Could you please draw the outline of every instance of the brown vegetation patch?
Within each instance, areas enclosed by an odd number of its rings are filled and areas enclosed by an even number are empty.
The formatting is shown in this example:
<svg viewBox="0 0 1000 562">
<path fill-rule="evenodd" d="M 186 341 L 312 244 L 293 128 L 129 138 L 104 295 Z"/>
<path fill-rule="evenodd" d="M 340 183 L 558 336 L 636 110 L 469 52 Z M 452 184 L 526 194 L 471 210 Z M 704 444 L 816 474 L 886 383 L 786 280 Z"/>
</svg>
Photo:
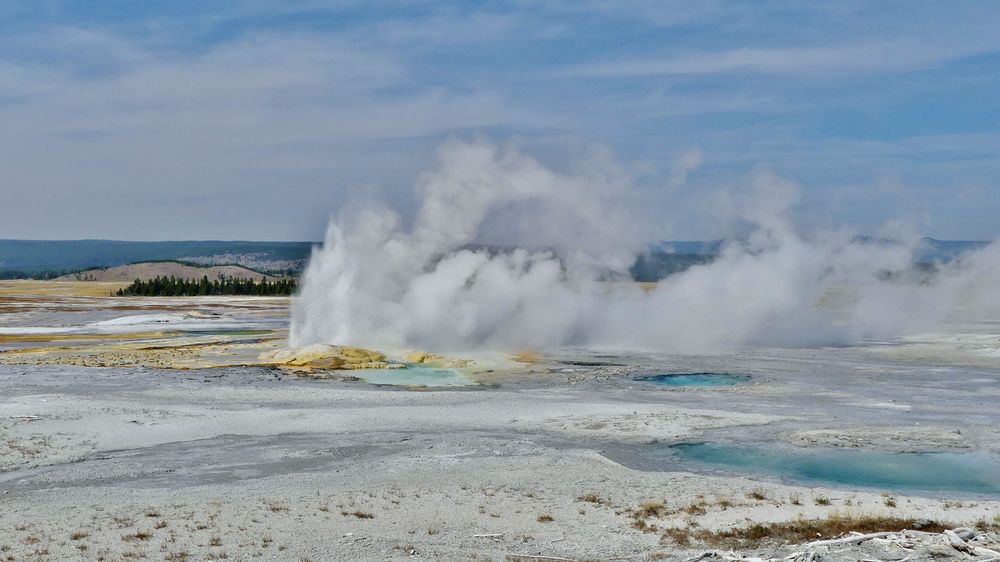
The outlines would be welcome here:
<svg viewBox="0 0 1000 562">
<path fill-rule="evenodd" d="M 138 531 L 134 533 L 122 536 L 122 540 L 127 542 L 138 541 L 146 541 L 152 538 L 153 534 L 148 531 Z"/>
<path fill-rule="evenodd" d="M 1000 533 L 1000 513 L 998 513 L 989 520 L 983 518 L 976 522 L 975 527 L 980 530 Z"/>
<path fill-rule="evenodd" d="M 50 333 L 34 334 L 0 334 L 0 342 L 48 342 L 63 341 L 86 340 L 100 341 L 115 340 L 127 340 L 161 338 L 179 335 L 179 332 L 170 332 L 149 331 L 145 332 L 120 333 L 116 334 L 54 334 Z"/>
<path fill-rule="evenodd" d="M 5 297 L 16 296 L 24 298 L 30 296 L 43 297 L 105 297 L 120 288 L 127 286 L 127 282 L 62 281 L 48 280 L 6 280 L 0 282 L 0 295 Z M 51 302 L 50 298 L 45 302 Z"/>
<path fill-rule="evenodd" d="M 677 544 L 688 544 L 692 538 L 712 546 L 736 548 L 768 543 L 778 544 L 786 542 L 793 543 L 802 543 L 818 539 L 839 537 L 850 532 L 870 533 L 908 529 L 936 533 L 955 527 L 951 523 L 881 515 L 855 515 L 834 513 L 823 519 L 797 519 L 790 521 L 774 523 L 754 523 L 747 526 L 715 531 L 693 528 L 674 528 L 666 530 L 662 537 L 664 541 L 672 541 Z"/>
<path fill-rule="evenodd" d="M 351 516 L 355 517 L 359 519 L 373 519 L 375 516 L 371 513 L 359 511 L 350 512 L 341 512 L 342 515 L 347 516 Z"/>
<path fill-rule="evenodd" d="M 601 498 L 600 496 L 594 493 L 590 493 L 577 497 L 577 500 L 580 501 L 590 503 L 597 505 L 609 505 L 611 500 Z"/>
<path fill-rule="evenodd" d="M 665 513 L 666 507 L 664 501 L 654 500 L 652 501 L 646 501 L 641 504 L 638 509 L 634 512 L 633 516 L 639 518 L 658 517 Z"/>
</svg>

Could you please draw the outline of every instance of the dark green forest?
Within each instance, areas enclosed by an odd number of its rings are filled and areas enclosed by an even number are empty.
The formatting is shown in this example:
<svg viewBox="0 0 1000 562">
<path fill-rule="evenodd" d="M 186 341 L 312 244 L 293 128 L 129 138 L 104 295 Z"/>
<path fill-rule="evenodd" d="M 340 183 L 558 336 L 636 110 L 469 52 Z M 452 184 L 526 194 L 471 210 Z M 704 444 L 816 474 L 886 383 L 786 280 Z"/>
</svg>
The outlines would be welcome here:
<svg viewBox="0 0 1000 562">
<path fill-rule="evenodd" d="M 203 296 L 226 295 L 281 296 L 292 295 L 296 289 L 295 279 L 281 279 L 273 282 L 262 277 L 259 281 L 239 278 L 227 278 L 210 281 L 206 275 L 199 279 L 182 279 L 171 276 L 169 277 L 157 277 L 148 281 L 136 280 L 126 288 L 118 290 L 117 296 Z"/>
</svg>

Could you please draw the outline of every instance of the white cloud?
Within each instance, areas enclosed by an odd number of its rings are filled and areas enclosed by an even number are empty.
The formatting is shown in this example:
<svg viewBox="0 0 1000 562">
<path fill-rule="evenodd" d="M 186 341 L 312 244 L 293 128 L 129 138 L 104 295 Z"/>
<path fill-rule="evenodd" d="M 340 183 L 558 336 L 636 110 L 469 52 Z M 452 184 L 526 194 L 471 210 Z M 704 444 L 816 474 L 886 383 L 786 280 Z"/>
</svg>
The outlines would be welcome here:
<svg viewBox="0 0 1000 562">
<path fill-rule="evenodd" d="M 412 178 L 442 138 L 484 132 L 502 140 L 511 136 L 542 158 L 562 159 L 575 147 L 595 141 L 608 144 L 657 188 L 684 183 L 686 170 L 698 169 L 686 183 L 732 183 L 762 161 L 801 180 L 808 200 L 814 183 L 839 185 L 905 168 L 941 183 L 951 176 L 971 185 L 988 185 L 996 176 L 995 139 L 956 127 L 953 134 L 875 141 L 831 136 L 821 129 L 840 114 L 858 111 L 856 123 L 911 95 L 934 96 L 937 107 L 947 108 L 947 96 L 984 87 L 984 78 L 973 69 L 928 79 L 906 71 L 949 67 L 956 60 L 996 51 L 998 44 L 989 14 L 962 7 L 912 9 L 918 15 L 872 14 L 851 3 L 826 6 L 772 3 L 751 10 L 739 2 L 525 2 L 488 6 L 412 2 L 402 11 L 397 4 L 313 1 L 281 3 L 253 0 L 224 8 L 199 6 L 196 15 L 137 11 L 128 20 L 73 22 L 72 10 L 0 36 L 0 190 L 0 236 L 234 237 L 297 238 L 318 236 L 328 212 L 350 199 L 345 192 L 357 185 L 378 185 L 386 197 L 405 206 Z M 166 210 L 191 215 L 192 225 L 165 224 L 149 231 L 141 217 Z M 671 161 L 695 145 L 703 150 L 705 163 L 699 167 Z M 242 216 L 274 216 L 248 230 Z M 880 75 L 895 72 L 891 86 Z M 306 225 L 302 212 L 318 218 Z"/>
<path fill-rule="evenodd" d="M 0 61 L 0 121 L 5 124 L 0 140 L 0 165 L 5 203 L 0 210 L 1 236 L 109 236 L 123 238 L 225 236 L 233 218 L 217 219 L 238 208 L 246 214 L 275 211 L 275 221 L 254 236 L 265 238 L 309 238 L 294 206 L 311 205 L 302 199 L 279 207 L 282 193 L 325 192 L 374 181 L 379 183 L 408 174 L 406 163 L 415 156 L 377 145 L 477 128 L 528 126 L 545 121 L 507 103 L 502 93 L 486 88 L 460 90 L 425 85 L 399 56 L 389 51 L 363 48 L 335 36 L 297 33 L 257 33 L 198 52 L 157 52 L 113 37 L 103 41 L 87 32 L 88 41 L 129 47 L 121 50 L 135 54 L 126 60 L 83 49 L 73 61 L 60 57 L 28 63 L 12 60 Z M 124 206 L 136 217 L 174 210 L 203 216 L 196 224 L 157 225 L 161 230 L 145 235 L 135 227 L 143 222 L 122 216 Z M 326 202 L 311 228 L 317 233 L 333 203 Z M 91 57 L 108 64 L 98 72 L 83 72 Z M 91 220 L 83 221 L 77 215 L 85 208 Z"/>
<path fill-rule="evenodd" d="M 608 62 L 586 63 L 570 67 L 563 72 L 568 76 L 604 78 L 648 76 L 727 74 L 803 75 L 817 77 L 841 76 L 846 74 L 911 70 L 965 57 L 995 52 L 1000 48 L 1000 39 L 991 39 L 955 46 L 942 46 L 910 40 L 872 42 L 841 46 L 769 48 L 742 48 L 710 53 L 699 53 L 663 56 L 658 58 L 628 59 Z"/>
</svg>

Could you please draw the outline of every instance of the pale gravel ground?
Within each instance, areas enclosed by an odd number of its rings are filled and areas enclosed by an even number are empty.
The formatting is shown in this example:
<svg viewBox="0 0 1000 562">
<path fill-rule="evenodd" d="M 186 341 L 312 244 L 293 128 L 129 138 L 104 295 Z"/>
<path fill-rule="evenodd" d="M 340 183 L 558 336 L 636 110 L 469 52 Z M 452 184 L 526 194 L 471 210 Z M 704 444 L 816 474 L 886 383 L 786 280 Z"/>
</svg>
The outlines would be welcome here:
<svg viewBox="0 0 1000 562">
<path fill-rule="evenodd" d="M 730 392 L 657 393 L 558 386 L 437 392 L 376 389 L 360 384 L 291 380 L 261 369 L 189 372 L 51 367 L 1 368 L 0 422 L 4 440 L 22 444 L 20 457 L 6 450 L 0 480 L 0 554 L 19 560 L 252 559 L 293 560 L 436 560 L 503 559 L 512 554 L 540 554 L 579 559 L 647 558 L 651 555 L 682 556 L 686 553 L 634 528 L 628 510 L 654 498 L 678 508 L 703 499 L 710 503 L 704 516 L 674 515 L 650 522 L 662 527 L 693 523 L 712 528 L 753 521 L 819 515 L 840 509 L 903 513 L 970 521 L 1000 512 L 1000 503 L 976 500 L 947 508 L 941 500 L 899 497 L 897 509 L 886 508 L 880 495 L 675 472 L 644 472 L 622 467 L 597 453 L 605 442 L 634 443 L 688 438 L 707 428 L 767 428 L 787 418 L 678 404 L 682 401 L 712 402 L 736 395 Z M 762 487 L 769 501 L 748 500 L 747 492 Z M 593 492 L 608 504 L 596 505 L 577 499 Z M 814 506 L 811 497 L 833 497 L 831 506 Z M 723 497 L 737 505 L 724 509 L 716 504 Z M 471 536 L 503 532 L 499 540 Z M 790 505 L 792 495 L 804 499 L 802 506 Z M 538 522 L 539 515 L 551 515 L 553 522 Z M 354 512 L 374 515 L 362 520 Z"/>
<path fill-rule="evenodd" d="M 705 550 L 695 545 L 688 551 L 633 527 L 631 511 L 647 500 L 664 500 L 671 514 L 645 520 L 659 529 L 696 525 L 710 529 L 842 512 L 882 513 L 970 522 L 1000 513 L 1000 498 L 897 495 L 895 508 L 876 490 L 811 487 L 729 475 L 637 470 L 650 467 L 636 452 L 652 443 L 702 439 L 907 450 L 934 448 L 1000 451 L 1000 363 L 995 325 L 856 348 L 756 349 L 713 356 L 641 355 L 569 350 L 551 354 L 545 363 L 479 377 L 493 388 L 423 391 L 377 388 L 360 383 L 300 380 L 263 367 L 182 371 L 142 368 L 0 365 L 0 562 L 30 560 L 506 560 L 516 553 L 600 560 L 682 559 Z M 729 388 L 669 391 L 634 382 L 628 375 L 645 370 L 741 372 L 754 376 L 752 384 Z M 97 305 L 80 312 L 17 313 L 17 322 L 89 322 L 118 314 Z M 904 552 L 869 543 L 822 560 L 901 559 Z M 911 561 L 961 556 L 924 549 L 912 554 Z M 759 555 L 787 555 L 792 546 L 757 548 Z M 678 511 L 694 503 L 703 504 L 704 514 Z M 767 500 L 748 499 L 750 490 L 763 491 Z M 604 366 L 571 365 L 564 361 L 609 363 Z M 601 499 L 598 505 L 578 498 L 590 493 Z M 275 307 L 268 323 L 284 312 Z M 472 536 L 502 533 L 495 539 Z"/>
</svg>

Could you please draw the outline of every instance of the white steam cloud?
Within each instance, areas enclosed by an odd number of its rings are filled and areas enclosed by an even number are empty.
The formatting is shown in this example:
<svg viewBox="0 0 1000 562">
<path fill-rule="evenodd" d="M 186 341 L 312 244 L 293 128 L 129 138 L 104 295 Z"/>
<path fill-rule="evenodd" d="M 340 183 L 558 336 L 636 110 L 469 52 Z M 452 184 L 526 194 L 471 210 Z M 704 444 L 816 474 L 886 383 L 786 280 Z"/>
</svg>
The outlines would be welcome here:
<svg viewBox="0 0 1000 562">
<path fill-rule="evenodd" d="M 323 248 L 315 251 L 294 304 L 290 338 L 293 346 L 321 343 L 385 347 L 415 347 L 444 351 L 472 348 L 515 349 L 575 345 L 702 353 L 745 345 L 787 345 L 840 344 L 934 328 L 959 307 L 986 313 L 985 303 L 993 303 L 1000 283 L 1000 248 L 995 244 L 930 278 L 915 276 L 910 269 L 918 237 L 898 242 L 860 242 L 848 231 L 803 235 L 795 229 L 789 215 L 798 195 L 793 184 L 759 173 L 745 197 L 729 199 L 751 235 L 726 245 L 717 260 L 669 277 L 650 290 L 624 280 L 648 233 L 625 211 L 630 182 L 613 163 L 579 175 L 557 173 L 513 149 L 482 142 L 448 143 L 440 152 L 438 169 L 421 177 L 418 183 L 419 210 L 411 226 L 390 210 L 374 207 L 356 210 L 331 223 Z M 474 246 L 484 232 L 501 233 L 521 247 L 498 253 Z M 684 160 L 680 174 L 697 167 L 701 154 Z"/>
</svg>

